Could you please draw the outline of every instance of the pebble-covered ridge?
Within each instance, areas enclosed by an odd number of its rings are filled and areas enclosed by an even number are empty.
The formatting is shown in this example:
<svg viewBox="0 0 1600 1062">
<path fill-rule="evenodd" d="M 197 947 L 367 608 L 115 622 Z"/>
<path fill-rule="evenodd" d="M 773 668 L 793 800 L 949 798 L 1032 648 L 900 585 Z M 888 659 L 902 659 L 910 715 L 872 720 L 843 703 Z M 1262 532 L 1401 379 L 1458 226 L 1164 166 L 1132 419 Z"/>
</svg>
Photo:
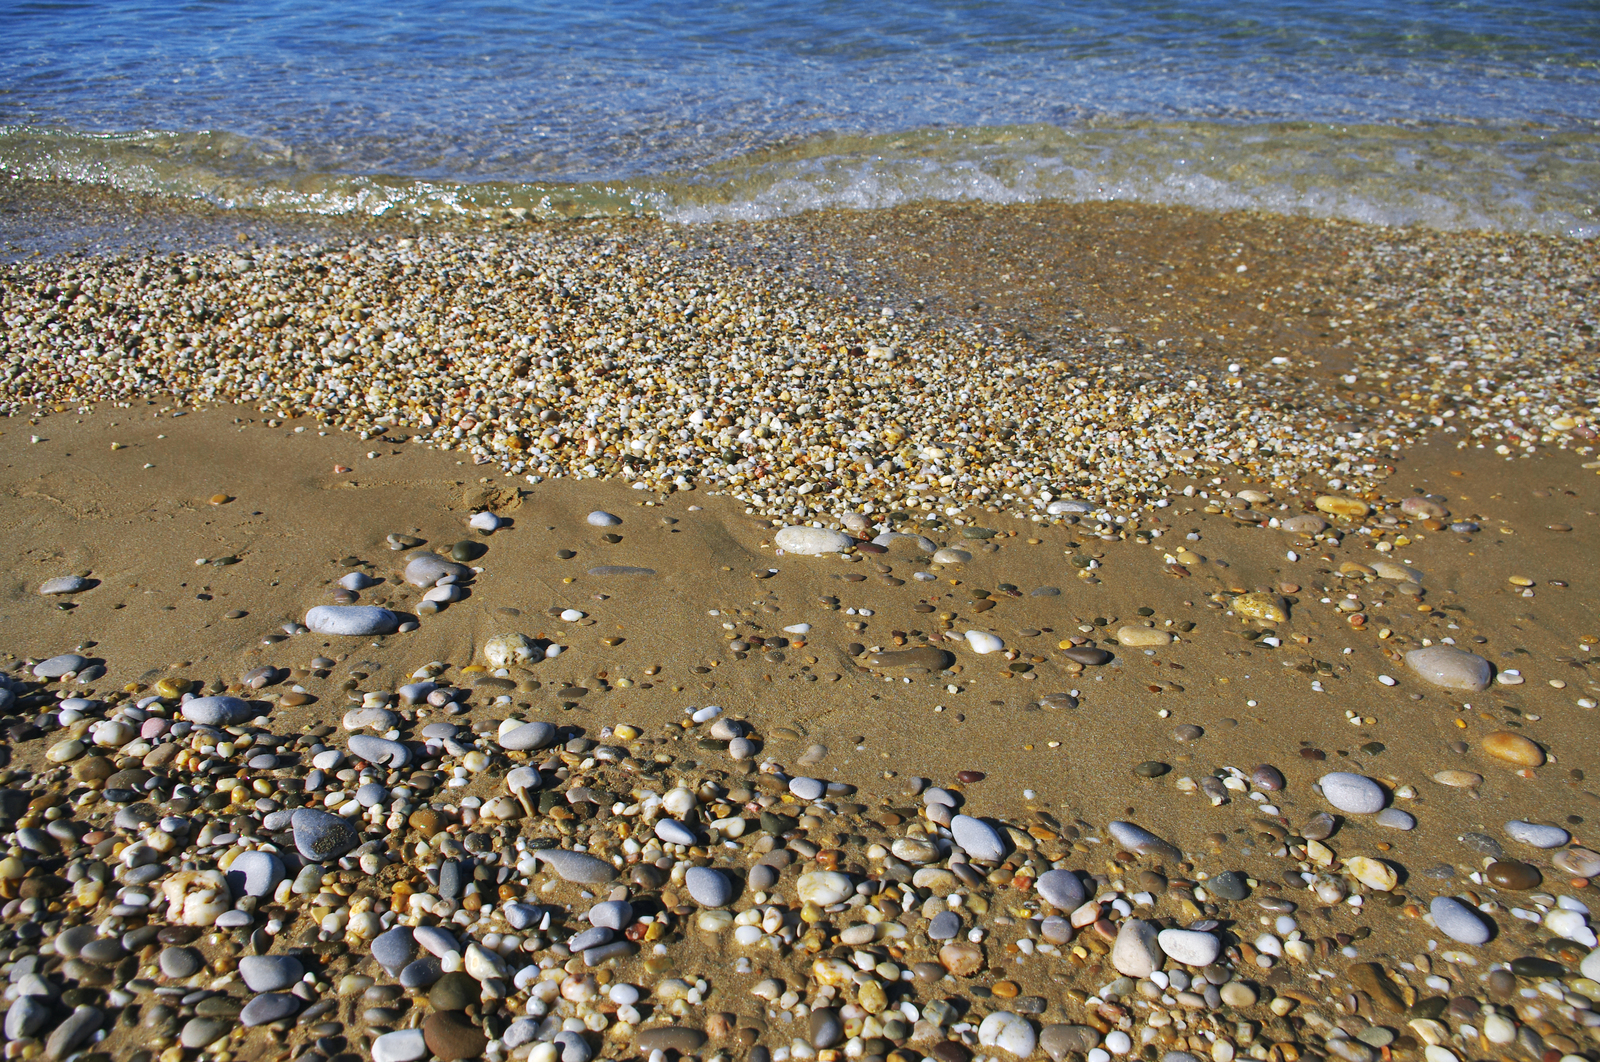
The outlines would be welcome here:
<svg viewBox="0 0 1600 1062">
<path fill-rule="evenodd" d="M 1366 489 L 1386 475 L 1401 448 L 1432 430 L 1506 439 L 1507 452 L 1591 433 L 1594 372 L 1582 361 L 1595 323 L 1581 295 L 1592 281 L 1576 244 L 1528 239 L 1506 252 L 1504 238 L 1414 235 L 1374 247 L 1352 238 L 1346 304 L 1333 311 L 1332 326 L 1350 330 L 1360 365 L 1342 384 L 1297 377 L 1286 392 L 1283 366 L 1273 363 L 1177 368 L 1123 346 L 1128 338 L 1086 334 L 1076 351 L 1041 352 L 1017 337 L 936 326 L 907 307 L 864 310 L 742 250 L 732 265 L 719 236 L 598 228 L 540 230 L 536 235 L 376 237 L 343 245 L 7 267 L 0 292 L 0 410 L 12 414 L 170 392 L 182 402 L 247 401 L 283 418 L 310 414 L 351 431 L 400 432 L 529 478 L 618 476 L 658 491 L 700 487 L 730 492 L 763 513 L 828 518 L 846 509 L 931 502 L 946 510 L 1013 500 L 1041 506 L 1063 491 L 1132 506 L 1165 496 L 1169 478 L 1228 469 L 1288 486 L 1312 476 Z M 1281 313 L 1311 313 L 1313 292 L 1287 290 L 1276 295 Z"/>
</svg>

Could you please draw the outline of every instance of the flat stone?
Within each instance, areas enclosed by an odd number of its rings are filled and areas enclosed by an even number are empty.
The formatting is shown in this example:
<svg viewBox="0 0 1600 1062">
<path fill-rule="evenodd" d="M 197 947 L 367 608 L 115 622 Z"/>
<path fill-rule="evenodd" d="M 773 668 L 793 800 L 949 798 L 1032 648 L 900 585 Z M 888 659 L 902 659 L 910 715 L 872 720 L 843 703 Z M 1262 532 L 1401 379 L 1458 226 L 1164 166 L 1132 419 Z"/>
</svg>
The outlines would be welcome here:
<svg viewBox="0 0 1600 1062">
<path fill-rule="evenodd" d="M 1317 496 L 1314 502 L 1316 508 L 1324 513 L 1349 518 L 1357 518 L 1364 517 L 1370 513 L 1370 506 L 1365 502 L 1358 499 L 1331 495 Z"/>
<path fill-rule="evenodd" d="M 1487 688 L 1492 678 L 1492 670 L 1488 661 L 1480 656 L 1447 645 L 1436 645 L 1409 651 L 1405 655 L 1405 661 L 1409 669 L 1427 682 L 1443 688 L 1470 691 L 1480 691 Z"/>
<path fill-rule="evenodd" d="M 1536 868 L 1526 863 L 1508 860 L 1498 860 L 1489 864 L 1483 871 L 1484 877 L 1492 884 L 1500 888 L 1516 891 L 1527 891 L 1538 887 L 1542 882 L 1542 876 Z"/>
<path fill-rule="evenodd" d="M 1374 818 L 1374 822 L 1382 826 L 1403 831 L 1408 831 L 1415 828 L 1417 820 L 1407 812 L 1391 807 L 1378 812 Z"/>
<path fill-rule="evenodd" d="M 90 588 L 94 585 L 90 580 L 74 575 L 53 578 L 45 581 L 39 588 L 38 593 L 45 596 L 66 595 L 78 593 Z"/>
<path fill-rule="evenodd" d="M 962 924 L 959 915 L 953 910 L 944 910 L 935 915 L 930 924 L 927 933 L 930 939 L 936 941 L 952 940 L 960 933 Z"/>
<path fill-rule="evenodd" d="M 1323 776 L 1319 781 L 1324 798 L 1337 809 L 1352 814 L 1374 814 L 1383 809 L 1388 797 L 1383 788 L 1371 779 L 1349 772 L 1333 772 Z"/>
<path fill-rule="evenodd" d="M 634 914 L 632 905 L 626 900 L 613 900 L 599 903 L 590 908 L 587 917 L 591 925 L 606 928 L 620 932 L 633 921 Z"/>
<path fill-rule="evenodd" d="M 833 1047 L 843 1039 L 844 1033 L 843 1025 L 836 1010 L 830 1007 L 819 1007 L 814 1009 L 808 1017 L 808 1034 L 813 1047 L 822 1050 Z"/>
<path fill-rule="evenodd" d="M 289 993 L 268 993 L 254 996 L 239 1013 L 239 1022 L 248 1028 L 278 1021 L 298 1013 L 302 1004 L 301 998 Z"/>
<path fill-rule="evenodd" d="M 14 1041 L 31 1038 L 44 1028 L 53 1014 L 46 997 L 25 994 L 18 996 L 6 1012 L 4 1024 L 4 1033 L 7 1040 Z"/>
<path fill-rule="evenodd" d="M 408 989 L 419 989 L 426 988 L 437 982 L 443 975 L 442 965 L 435 956 L 425 955 L 405 965 L 401 970 L 397 979 L 401 987 Z"/>
<path fill-rule="evenodd" d="M 469 579 L 474 574 L 469 566 L 448 560 L 436 554 L 428 552 L 418 552 L 408 556 L 403 575 L 406 582 L 415 587 L 432 587 L 442 578 L 448 575 L 454 576 L 459 580 Z"/>
<path fill-rule="evenodd" d="M 825 784 L 818 779 L 807 777 L 795 777 L 790 779 L 788 786 L 790 792 L 799 799 L 810 802 L 820 800 L 826 792 Z"/>
<path fill-rule="evenodd" d="M 841 532 L 829 529 L 800 526 L 786 526 L 778 531 L 774 538 L 776 548 L 791 554 L 811 556 L 845 552 L 855 546 L 855 541 Z"/>
<path fill-rule="evenodd" d="M 565 881 L 582 884 L 602 884 L 615 879 L 617 871 L 611 864 L 591 855 L 560 848 L 536 850 L 534 855 Z"/>
<path fill-rule="evenodd" d="M 1329 526 L 1328 522 L 1316 514 L 1302 514 L 1281 520 L 1279 526 L 1285 532 L 1312 535 L 1319 534 Z"/>
<path fill-rule="evenodd" d="M 931 557 L 933 563 L 948 565 L 966 564 L 972 560 L 973 554 L 967 550 L 947 547 L 936 550 Z"/>
<path fill-rule="evenodd" d="M 1003 650 L 1005 648 L 1003 640 L 992 633 L 974 630 L 970 630 L 965 633 L 965 638 L 972 651 L 980 655 L 986 655 Z"/>
<path fill-rule="evenodd" d="M 290 955 L 248 955 L 239 958 L 238 969 L 239 975 L 252 992 L 263 993 L 288 989 L 302 978 L 305 972 L 304 967 L 298 959 Z"/>
<path fill-rule="evenodd" d="M 657 821 L 654 827 L 654 832 L 657 838 L 666 843 L 688 846 L 693 845 L 698 841 L 694 831 L 681 822 L 673 819 L 664 818 Z"/>
<path fill-rule="evenodd" d="M 1042 708 L 1057 711 L 1070 711 L 1079 707 L 1079 699 L 1067 693 L 1056 692 L 1041 696 L 1036 703 Z"/>
<path fill-rule="evenodd" d="M 1062 656 L 1069 660 L 1088 666 L 1098 666 L 1109 662 L 1114 656 L 1108 651 L 1099 647 L 1087 646 L 1074 646 L 1060 651 Z M 1058 1026 L 1062 1028 L 1068 1028 L 1068 1026 Z"/>
<path fill-rule="evenodd" d="M 1359 989 L 1366 992 L 1380 1010 L 1392 1013 L 1403 1013 L 1407 1006 L 1381 965 L 1371 962 L 1351 964 L 1346 970 L 1346 977 Z"/>
<path fill-rule="evenodd" d="M 1157 928 L 1149 922 L 1134 918 L 1128 918 L 1121 925 L 1111 951 L 1111 961 L 1114 968 L 1124 976 L 1136 978 L 1147 977 L 1162 965 L 1164 954 L 1159 945 Z"/>
<path fill-rule="evenodd" d="M 66 675 L 80 671 L 88 663 L 88 659 L 78 654 L 61 654 L 39 662 L 32 668 L 32 674 L 38 678 L 60 678 Z"/>
<path fill-rule="evenodd" d="M 273 853 L 256 850 L 247 850 L 235 858 L 224 874 L 235 896 L 250 896 L 260 898 L 271 896 L 285 875 L 285 869 L 281 859 Z"/>
<path fill-rule="evenodd" d="M 1233 610 L 1239 615 L 1266 622 L 1281 623 L 1288 621 L 1288 606 L 1284 598 L 1276 594 L 1261 592 L 1254 592 L 1239 595 L 1232 600 Z"/>
<path fill-rule="evenodd" d="M 1166 646 L 1173 642 L 1173 636 L 1169 631 L 1130 625 L 1119 628 L 1116 635 L 1119 644 L 1126 647 L 1138 648 Z"/>
<path fill-rule="evenodd" d="M 400 742 L 365 734 L 358 734 L 348 738 L 348 746 L 352 755 L 373 765 L 397 769 L 405 766 L 410 762 L 411 754 L 408 747 Z"/>
<path fill-rule="evenodd" d="M 192 1050 L 201 1050 L 227 1035 L 234 1026 L 231 1022 L 215 1018 L 195 1017 L 186 1022 L 181 1030 L 179 1040 L 183 1047 Z"/>
<path fill-rule="evenodd" d="M 376 606 L 350 605 L 323 605 L 314 607 L 307 611 L 304 623 L 313 633 L 335 636 L 370 636 L 396 633 L 401 622 L 400 617 L 389 609 Z"/>
<path fill-rule="evenodd" d="M 1430 498 L 1419 496 L 1404 498 L 1400 503 L 1401 510 L 1408 515 L 1429 519 L 1444 519 L 1449 516 L 1449 511 L 1445 506 Z"/>
<path fill-rule="evenodd" d="M 721 908 L 732 902 L 734 894 L 732 884 L 726 874 L 717 869 L 705 867 L 695 867 L 688 870 L 685 876 L 685 886 L 696 903 L 708 908 Z"/>
<path fill-rule="evenodd" d="M 478 983 L 464 971 L 455 971 L 444 975 L 432 985 L 428 994 L 429 1005 L 435 1011 L 463 1011 L 480 1000 L 481 990 Z"/>
<path fill-rule="evenodd" d="M 354 827 L 342 817 L 312 808 L 301 808 L 294 812 L 291 820 L 296 847 L 304 860 L 315 863 L 322 863 L 339 857 L 357 846 L 361 841 Z"/>
<path fill-rule="evenodd" d="M 1465 903 L 1452 897 L 1438 896 L 1430 902 L 1429 911 L 1439 931 L 1454 940 L 1469 945 L 1481 945 L 1488 942 L 1491 936 L 1490 926 L 1480 913 Z"/>
<path fill-rule="evenodd" d="M 652 576 L 658 574 L 654 568 L 620 565 L 603 565 L 590 568 L 587 573 L 591 576 Z"/>
<path fill-rule="evenodd" d="M 621 526 L 622 520 L 618 517 L 605 511 L 597 510 L 589 513 L 586 518 L 586 523 L 591 526 L 601 527 Z"/>
<path fill-rule="evenodd" d="M 1035 889 L 1045 901 L 1058 910 L 1070 912 L 1083 904 L 1088 897 L 1081 880 L 1073 872 L 1063 869 L 1054 869 L 1041 874 L 1035 882 Z"/>
<path fill-rule="evenodd" d="M 1557 853 L 1551 860 L 1557 867 L 1577 877 L 1589 878 L 1600 877 L 1600 854 L 1585 848 L 1573 847 Z"/>
<path fill-rule="evenodd" d="M 923 668 L 931 672 L 939 672 L 951 666 L 955 661 L 955 657 L 947 651 L 928 646 L 911 649 L 871 653 L 866 658 L 866 666 L 874 668 L 887 669 L 911 667 Z"/>
<path fill-rule="evenodd" d="M 1046 512 L 1050 515 L 1063 515 L 1067 514 L 1078 515 L 1094 512 L 1094 506 L 1089 502 L 1073 499 L 1057 499 L 1047 503 Z"/>
<path fill-rule="evenodd" d="M 231 696 L 209 696 L 192 699 L 183 703 L 181 710 L 183 717 L 193 723 L 218 727 L 239 725 L 255 717 L 258 711 L 250 702 Z"/>
<path fill-rule="evenodd" d="M 418 1062 L 427 1057 L 429 1051 L 423 1032 L 420 1028 L 397 1030 L 380 1035 L 372 1042 L 370 1050 L 372 1062 Z"/>
<path fill-rule="evenodd" d="M 1227 871 L 1210 877 L 1205 883 L 1206 891 L 1216 897 L 1230 901 L 1239 901 L 1245 899 L 1250 891 L 1246 876 L 1237 871 Z"/>
<path fill-rule="evenodd" d="M 440 1062 L 457 1062 L 461 1060 L 478 1058 L 487 1046 L 488 1038 L 479 1028 L 457 1011 L 438 1011 L 429 1015 L 422 1024 L 422 1032 L 427 1047 Z"/>
<path fill-rule="evenodd" d="M 499 735 L 498 742 L 502 748 L 511 751 L 525 751 L 541 749 L 553 743 L 557 735 L 556 729 L 550 724 L 538 721 L 524 723 Z"/>
<path fill-rule="evenodd" d="M 1513 820 L 1506 823 L 1505 832 L 1511 839 L 1538 849 L 1550 849 L 1560 847 L 1570 841 L 1570 834 L 1565 830 L 1556 826 L 1537 824 L 1519 820 Z"/>
<path fill-rule="evenodd" d="M 956 845 L 972 859 L 982 862 L 998 863 L 1004 859 L 1008 847 L 999 832 L 981 820 L 968 815 L 955 815 L 951 821 L 950 828 Z"/>
<path fill-rule="evenodd" d="M 835 871 L 812 871 L 799 876 L 796 882 L 796 891 L 802 902 L 813 902 L 823 907 L 841 902 L 854 893 L 854 888 L 848 875 Z"/>
<path fill-rule="evenodd" d="M 1108 826 L 1108 831 L 1118 843 L 1137 854 L 1147 854 L 1174 861 L 1181 859 L 1181 853 L 1177 847 L 1134 824 L 1122 821 L 1113 821 Z"/>
<path fill-rule="evenodd" d="M 51 1033 L 46 1042 L 45 1053 L 51 1059 L 62 1059 L 95 1032 L 102 1024 L 104 1016 L 99 1008 L 87 1004 L 76 1006 L 72 1011 Z"/>
</svg>

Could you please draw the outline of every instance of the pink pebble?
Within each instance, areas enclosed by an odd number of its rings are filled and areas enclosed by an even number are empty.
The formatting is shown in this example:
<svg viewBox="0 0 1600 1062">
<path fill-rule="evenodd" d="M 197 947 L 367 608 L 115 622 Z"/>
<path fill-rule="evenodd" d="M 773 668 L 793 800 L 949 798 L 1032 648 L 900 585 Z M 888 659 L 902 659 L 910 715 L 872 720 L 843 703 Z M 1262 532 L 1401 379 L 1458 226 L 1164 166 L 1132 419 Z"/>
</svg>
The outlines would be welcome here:
<svg viewBox="0 0 1600 1062">
<path fill-rule="evenodd" d="M 153 717 L 145 720 L 141 727 L 140 734 L 143 739 L 152 740 L 161 736 L 168 730 L 170 723 L 167 719 Z"/>
</svg>

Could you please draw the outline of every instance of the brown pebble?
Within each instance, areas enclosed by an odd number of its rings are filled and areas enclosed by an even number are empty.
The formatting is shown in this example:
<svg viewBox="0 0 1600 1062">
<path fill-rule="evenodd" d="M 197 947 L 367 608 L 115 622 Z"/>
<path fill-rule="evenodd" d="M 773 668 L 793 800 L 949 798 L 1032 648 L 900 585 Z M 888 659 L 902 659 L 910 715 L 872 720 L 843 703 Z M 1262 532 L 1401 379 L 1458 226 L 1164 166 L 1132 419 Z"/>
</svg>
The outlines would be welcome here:
<svg viewBox="0 0 1600 1062">
<path fill-rule="evenodd" d="M 219 493 L 212 496 L 208 499 L 210 505 L 220 505 L 225 504 L 235 499 L 224 493 Z"/>
<path fill-rule="evenodd" d="M 1490 882 L 1498 887 L 1515 891 L 1527 891 L 1538 887 L 1542 882 L 1542 876 L 1536 868 L 1528 864 L 1514 861 L 1505 860 L 1492 862 L 1484 871 L 1485 876 Z"/>
<path fill-rule="evenodd" d="M 983 781 L 986 777 L 986 773 L 968 770 L 958 771 L 956 777 L 962 784 L 970 784 Z"/>
<path fill-rule="evenodd" d="M 1015 998 L 1020 992 L 1020 986 L 1010 980 L 1003 980 L 994 984 L 991 989 L 994 996 L 1005 999 Z"/>
</svg>

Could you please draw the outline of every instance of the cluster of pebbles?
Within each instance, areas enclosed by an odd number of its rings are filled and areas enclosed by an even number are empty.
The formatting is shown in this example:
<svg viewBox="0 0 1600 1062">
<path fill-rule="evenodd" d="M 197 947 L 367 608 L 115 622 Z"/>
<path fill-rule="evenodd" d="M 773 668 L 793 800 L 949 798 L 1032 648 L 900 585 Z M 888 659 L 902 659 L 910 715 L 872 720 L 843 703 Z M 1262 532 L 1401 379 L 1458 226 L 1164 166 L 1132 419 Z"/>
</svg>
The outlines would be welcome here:
<svg viewBox="0 0 1600 1062">
<path fill-rule="evenodd" d="M 1518 820 L 1462 838 L 1484 861 L 1469 882 L 1396 860 L 1381 837 L 1421 829 L 1413 786 L 1316 764 L 1225 766 L 1176 786 L 1238 809 L 1240 828 L 1179 844 L 1129 820 L 1097 824 L 1034 802 L 1020 818 L 991 815 L 982 771 L 964 770 L 941 785 L 920 777 L 815 778 L 764 755 L 764 737 L 735 711 L 695 704 L 657 734 L 622 721 L 592 731 L 536 718 L 511 697 L 547 649 L 511 630 L 484 643 L 482 665 L 423 664 L 393 689 L 352 668 L 341 725 L 275 726 L 340 665 L 328 655 L 204 686 L 176 676 L 99 693 L 105 664 L 79 651 L 9 665 L 0 698 L 13 763 L 3 773 L 0 935 L 8 1058 L 92 1059 L 505 1060 L 580 1062 L 610 1056 L 947 1062 L 1048 1056 L 1053 1062 L 1299 1060 L 1454 1062 L 1503 1053 L 1576 1062 L 1600 1042 L 1600 950 L 1580 892 L 1600 870 L 1600 856 L 1558 824 Z M 1409 653 L 1410 671 L 1442 689 L 1482 690 L 1492 674 L 1483 658 L 1443 644 Z M 1499 731 L 1482 740 L 1488 759 L 1520 773 L 1543 767 L 1545 752 L 1525 736 Z M 786 526 L 774 538 L 802 555 L 842 546 L 825 528 Z M 417 553 L 406 574 L 448 578 L 450 561 Z M 1156 645 L 1163 631 L 1128 625 L 1110 645 Z M 999 650 L 975 630 L 963 637 L 979 655 Z M 328 605 L 330 637 L 352 609 Z M 1086 646 L 1081 663 L 1098 667 L 1111 654 Z"/>
<path fill-rule="evenodd" d="M 249 402 L 281 418 L 310 415 L 363 434 L 401 433 L 524 477 L 620 477 L 654 490 L 724 490 L 766 515 L 824 514 L 854 508 L 919 505 L 949 512 L 1004 503 L 1042 511 L 1062 490 L 1134 507 L 1167 496 L 1171 479 L 1229 469 L 1295 490 L 1308 477 L 1336 477 L 1365 490 L 1383 476 L 1402 447 L 1426 433 L 1468 424 L 1562 445 L 1592 427 L 1591 395 L 1569 361 L 1589 322 L 1578 298 L 1555 307 L 1556 296 L 1588 290 L 1570 247 L 1542 243 L 1551 280 L 1538 301 L 1528 297 L 1500 348 L 1452 333 L 1390 342 L 1380 330 L 1350 381 L 1375 390 L 1365 415 L 1293 406 L 1249 387 L 1250 367 L 1219 377 L 1126 368 L 1123 352 L 1089 343 L 1069 358 L 1032 348 L 1016 336 L 976 336 L 911 315 L 871 315 L 765 264 L 729 260 L 715 237 L 657 229 L 572 226 L 527 235 L 374 237 L 345 245 L 7 266 L 0 289 L 0 412 L 18 414 L 169 393 L 182 403 Z M 1423 236 L 1371 250 L 1370 284 L 1341 326 L 1416 315 L 1418 294 L 1400 283 L 1414 265 L 1436 267 Z M 1562 330 L 1532 357 L 1512 339 L 1530 332 L 1530 318 Z"/>
</svg>

